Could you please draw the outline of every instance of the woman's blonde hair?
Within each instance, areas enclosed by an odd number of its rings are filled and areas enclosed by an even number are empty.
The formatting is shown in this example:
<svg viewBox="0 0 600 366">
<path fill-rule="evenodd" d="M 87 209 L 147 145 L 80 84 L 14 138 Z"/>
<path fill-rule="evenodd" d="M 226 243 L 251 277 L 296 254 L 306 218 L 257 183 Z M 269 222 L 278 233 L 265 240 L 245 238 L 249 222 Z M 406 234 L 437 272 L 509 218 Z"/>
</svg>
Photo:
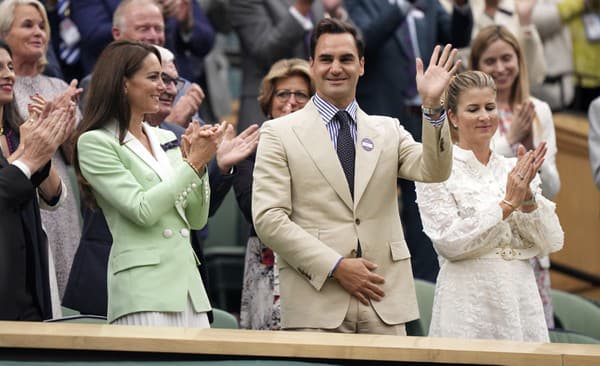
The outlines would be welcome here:
<svg viewBox="0 0 600 366">
<path fill-rule="evenodd" d="M 50 27 L 47 14 L 44 6 L 39 0 L 5 0 L 0 3 L 0 37 L 6 39 L 6 37 L 10 31 L 13 25 L 16 7 L 19 5 L 29 5 L 35 7 L 41 15 L 44 21 L 44 28 L 46 35 L 46 43 L 44 46 L 44 52 L 38 61 L 37 68 L 39 73 L 41 73 L 48 62 L 46 57 L 46 53 L 50 39 Z"/>
<path fill-rule="evenodd" d="M 483 53 L 489 48 L 491 44 L 498 40 L 504 41 L 512 47 L 517 57 L 519 69 L 517 77 L 511 89 L 509 100 L 511 107 L 529 100 L 529 89 L 528 73 L 525 61 L 523 50 L 514 34 L 505 27 L 498 25 L 491 25 L 480 30 L 471 43 L 471 47 L 469 64 L 472 70 L 480 70 L 479 65 Z"/>
<path fill-rule="evenodd" d="M 465 91 L 473 89 L 478 89 L 491 88 L 496 94 L 496 86 L 492 77 L 484 72 L 478 71 L 465 71 L 453 77 L 452 78 L 446 90 L 444 98 L 444 104 L 447 110 L 451 111 L 455 114 L 458 112 L 457 107 L 461 96 Z M 450 127 L 451 131 L 452 140 L 454 143 L 458 142 L 458 135 L 457 128 L 451 123 Z"/>
<path fill-rule="evenodd" d="M 308 62 L 305 60 L 297 58 L 292 58 L 290 59 L 283 59 L 274 63 L 267 74 L 263 79 L 261 85 L 258 100 L 261 108 L 266 117 L 270 118 L 272 102 L 275 90 L 275 85 L 278 80 L 294 76 L 299 76 L 304 78 L 309 86 L 309 96 L 312 96 L 315 92 L 315 87 L 314 82 L 311 76 Z"/>
<path fill-rule="evenodd" d="M 514 34 L 505 27 L 500 25 L 490 25 L 480 30 L 472 42 L 471 45 L 469 64 L 472 70 L 479 70 L 479 63 L 483 54 L 493 42 L 500 40 L 506 42 L 513 48 L 518 60 L 519 72 L 511 88 L 509 99 L 509 103 L 511 110 L 517 105 L 521 105 L 530 100 L 530 88 L 528 76 L 528 71 L 526 66 L 524 52 L 519 42 Z M 541 131 L 541 124 L 536 112 L 533 122 L 539 134 Z"/>
</svg>

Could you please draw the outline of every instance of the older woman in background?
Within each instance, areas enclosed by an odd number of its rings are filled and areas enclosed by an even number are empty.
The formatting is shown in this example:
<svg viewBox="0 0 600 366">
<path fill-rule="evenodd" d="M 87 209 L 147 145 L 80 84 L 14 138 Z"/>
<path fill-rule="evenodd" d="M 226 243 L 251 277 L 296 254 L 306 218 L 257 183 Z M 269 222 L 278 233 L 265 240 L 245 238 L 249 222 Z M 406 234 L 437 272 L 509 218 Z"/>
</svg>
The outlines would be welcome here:
<svg viewBox="0 0 600 366">
<path fill-rule="evenodd" d="M 4 0 L 0 5 L 0 36 L 4 37 L 13 51 L 14 70 L 17 77 L 14 87 L 15 99 L 19 114 L 24 120 L 28 118 L 28 106 L 32 101 L 31 97 L 38 93 L 44 100 L 55 100 L 55 104 L 66 106 L 72 98 L 76 98 L 80 90 L 76 88 L 76 80 L 69 85 L 62 80 L 45 76 L 41 74 L 47 61 L 45 57 L 50 37 L 50 31 L 47 14 L 43 5 L 38 0 Z M 54 155 L 51 165 L 57 170 L 67 189 L 67 197 L 64 203 L 54 211 L 42 211 L 42 222 L 46 231 L 56 267 L 56 274 L 60 296 L 64 292 L 70 269 L 71 264 L 80 237 L 79 213 L 76 201 L 76 196 L 67 171 L 67 158 L 69 151 Z"/>
<path fill-rule="evenodd" d="M 280 329 L 280 312 L 278 280 L 277 270 L 273 251 L 262 243 L 252 226 L 247 245 L 240 317 L 242 328 L 274 330 Z M 303 108 L 315 91 L 308 64 L 305 60 L 297 59 L 283 59 L 273 64 L 268 73 L 263 79 L 258 100 L 264 114 L 270 119 L 280 117 Z M 238 204 L 248 222 L 252 223 L 251 203 L 252 181 L 255 158 L 255 153 L 248 159 L 237 165 L 238 171 L 233 183 Z"/>
<path fill-rule="evenodd" d="M 66 109 L 58 109 L 51 112 L 51 105 L 46 106 L 37 116 L 23 122 L 15 109 L 13 91 L 15 76 L 10 47 L 0 39 L 0 240 L 0 320 L 13 320 L 36 321 L 52 318 L 52 302 L 50 294 L 50 283 L 48 263 L 47 240 L 42 228 L 39 210 L 41 203 L 50 208 L 59 204 L 65 193 L 64 186 L 55 170 L 50 168 L 49 162 L 56 150 L 70 135 L 74 127 L 74 103 Z"/>
<path fill-rule="evenodd" d="M 551 109 L 547 103 L 531 96 L 523 50 L 516 38 L 508 29 L 500 26 L 491 26 L 481 30 L 471 44 L 470 64 L 472 69 L 484 72 L 494 79 L 497 89 L 497 97 L 499 120 L 499 126 L 492 140 L 492 150 L 506 157 L 516 157 L 518 145 L 522 145 L 528 150 L 534 149 L 544 142 L 547 148 L 545 161 L 540 170 L 542 195 L 551 200 L 560 190 L 560 180 L 556 164 L 557 145 Z M 539 290 L 544 306 L 546 320 L 549 328 L 554 328 L 553 311 L 550 290 L 550 259 L 546 256 L 531 258 L 535 272 Z"/>
<path fill-rule="evenodd" d="M 416 183 L 417 197 L 425 233 L 431 238 L 440 262 L 440 272 L 437 279 L 432 317 L 429 335 L 439 337 L 500 339 L 519 341 L 548 342 L 549 338 L 542 305 L 529 259 L 559 250 L 563 246 L 564 235 L 557 217 L 554 204 L 540 194 L 540 182 L 537 173 L 544 161 L 545 144 L 541 143 L 534 151 L 519 147 L 518 158 L 507 158 L 495 152 L 490 145 L 498 125 L 495 83 L 489 75 L 478 71 L 468 71 L 454 77 L 448 87 L 445 102 L 454 140 L 452 173 L 446 182 L 432 184 Z"/>
</svg>

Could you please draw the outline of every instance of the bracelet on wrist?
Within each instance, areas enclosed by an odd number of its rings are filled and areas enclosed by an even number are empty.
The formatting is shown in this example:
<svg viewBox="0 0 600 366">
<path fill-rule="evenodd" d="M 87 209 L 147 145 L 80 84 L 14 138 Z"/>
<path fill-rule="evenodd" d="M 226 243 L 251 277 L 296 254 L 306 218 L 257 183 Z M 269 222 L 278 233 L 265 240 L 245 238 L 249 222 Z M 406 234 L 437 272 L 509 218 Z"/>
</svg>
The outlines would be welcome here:
<svg viewBox="0 0 600 366">
<path fill-rule="evenodd" d="M 517 210 L 517 206 L 515 205 L 511 202 L 505 199 L 504 198 L 501 202 L 505 204 L 510 207 L 513 211 Z"/>
<path fill-rule="evenodd" d="M 201 176 L 201 168 L 196 167 L 194 164 L 187 159 L 183 159 L 194 171 L 198 176 Z"/>
</svg>

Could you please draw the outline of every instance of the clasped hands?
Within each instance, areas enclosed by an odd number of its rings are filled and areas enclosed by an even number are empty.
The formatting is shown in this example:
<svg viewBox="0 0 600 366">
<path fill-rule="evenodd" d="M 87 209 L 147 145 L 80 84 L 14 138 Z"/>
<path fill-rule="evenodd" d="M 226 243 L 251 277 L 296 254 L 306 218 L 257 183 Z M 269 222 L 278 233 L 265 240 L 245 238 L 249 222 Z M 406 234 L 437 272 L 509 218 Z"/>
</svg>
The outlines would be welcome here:
<svg viewBox="0 0 600 366">
<path fill-rule="evenodd" d="M 76 104 L 71 101 L 64 106 L 60 106 L 52 102 L 47 102 L 39 109 L 39 113 L 33 113 L 20 127 L 20 142 L 17 155 L 15 158 L 19 159 L 29 167 L 32 172 L 36 171 L 42 167 L 51 159 L 55 152 L 71 135 L 74 130 L 76 122 Z"/>
<path fill-rule="evenodd" d="M 533 201 L 533 194 L 530 187 L 530 184 L 543 164 L 547 150 L 546 142 L 542 142 L 533 150 L 527 151 L 521 144 L 518 149 L 517 163 L 508 175 L 507 179 L 505 199 L 501 202 L 513 211 L 519 209 L 524 212 L 532 212 L 537 207 Z"/>
<path fill-rule="evenodd" d="M 259 125 L 253 124 L 236 136 L 234 126 L 224 121 L 217 125 L 206 125 L 200 126 L 198 121 L 193 121 L 188 127 L 182 137 L 181 150 L 183 158 L 194 167 L 197 172 L 202 173 L 204 168 L 212 158 L 216 156 L 217 164 L 222 174 L 227 174 L 231 168 L 247 157 L 255 151 L 259 140 Z"/>
<path fill-rule="evenodd" d="M 208 162 L 215 156 L 218 147 L 221 142 L 224 132 L 228 126 L 227 122 L 223 122 L 215 125 L 208 125 L 210 124 L 200 125 L 196 120 L 191 122 L 182 136 L 181 145 L 181 152 L 184 160 L 190 164 L 199 175 L 204 174 Z"/>
</svg>

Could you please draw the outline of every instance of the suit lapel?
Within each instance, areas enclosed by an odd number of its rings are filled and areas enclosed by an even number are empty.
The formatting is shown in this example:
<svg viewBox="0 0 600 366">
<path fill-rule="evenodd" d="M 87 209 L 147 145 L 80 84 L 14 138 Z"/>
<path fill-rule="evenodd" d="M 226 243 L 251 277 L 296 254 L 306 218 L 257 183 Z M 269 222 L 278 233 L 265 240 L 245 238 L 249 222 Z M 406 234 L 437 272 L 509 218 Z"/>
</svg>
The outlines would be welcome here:
<svg viewBox="0 0 600 366">
<path fill-rule="evenodd" d="M 311 7 L 311 18 L 312 22 L 316 25 L 324 16 L 324 11 L 322 3 L 319 1 L 314 1 Z"/>
<path fill-rule="evenodd" d="M 148 137 L 150 144 L 152 150 L 156 159 L 152 159 L 153 164 L 153 168 L 159 177 L 164 181 L 172 175 L 172 166 L 170 161 L 164 150 L 162 149 L 161 144 L 168 142 L 169 138 L 165 138 L 168 136 L 162 136 L 157 128 L 144 124 L 143 127 Z M 148 152 L 147 151 L 144 147 L 144 151 Z"/>
<path fill-rule="evenodd" d="M 309 102 L 299 115 L 301 123 L 293 127 L 293 130 L 305 150 L 321 173 L 345 204 L 351 209 L 353 208 L 352 199 L 348 185 L 342 168 L 326 127 L 313 102 Z"/>
<path fill-rule="evenodd" d="M 149 137 L 152 136 L 150 143 L 158 162 L 160 173 L 157 171 L 162 180 L 164 180 L 173 174 L 173 168 L 179 164 L 181 157 L 179 149 L 172 150 L 171 156 L 167 152 L 163 150 L 161 145 L 173 141 L 173 137 L 157 128 L 146 126 L 144 127 L 153 131 L 147 132 Z M 188 226 L 190 226 L 185 213 L 185 208 L 180 203 L 176 203 L 175 206 L 178 213 Z"/>
<path fill-rule="evenodd" d="M 405 18 L 403 23 L 397 27 L 394 33 L 396 39 L 405 55 L 413 55 L 415 50 L 409 49 L 412 46 L 404 40 L 410 37 L 408 23 L 405 28 L 404 22 L 408 22 L 408 16 L 412 16 L 413 23 L 415 27 L 416 48 L 419 50 L 419 55 L 414 55 L 415 57 L 419 56 L 423 59 L 424 51 L 428 48 L 427 43 L 429 40 L 425 39 L 425 35 L 429 34 L 429 26 L 426 22 L 426 16 L 428 9 L 427 1 L 419 0 L 413 4 L 414 8 L 410 11 L 416 13 L 409 13 Z M 423 60 L 423 61 L 427 64 L 429 60 Z M 420 16 L 415 14 L 418 12 Z"/>
<path fill-rule="evenodd" d="M 414 19 L 415 29 L 416 32 L 417 46 L 419 50 L 420 56 L 425 64 L 425 68 L 428 64 L 430 59 L 427 59 L 432 52 L 428 50 L 433 48 L 433 44 L 436 44 L 438 42 L 432 42 L 431 45 L 427 45 L 430 41 L 428 35 L 431 33 L 429 24 L 427 24 L 427 6 L 424 1 L 420 1 L 416 3 L 422 12 L 423 16 L 419 18 Z"/>
<path fill-rule="evenodd" d="M 403 53 L 408 57 L 415 53 L 410 48 L 411 44 L 405 41 L 406 38 L 410 38 L 408 27 L 404 27 L 404 22 L 408 21 L 407 17 L 405 17 L 402 23 L 395 28 L 394 35 Z"/>
<path fill-rule="evenodd" d="M 153 152 L 156 158 L 144 147 L 142 143 L 138 140 L 128 131 L 124 140 L 124 146 L 134 154 L 157 174 L 162 182 L 172 175 L 172 165 L 170 160 L 160 145 L 170 141 L 166 136 L 158 132 L 158 130 L 144 123 L 143 128 L 147 135 Z M 118 138 L 118 124 L 114 123 L 105 127 L 108 131 Z M 189 223 L 186 217 L 184 208 L 179 204 L 175 204 L 177 211 L 184 221 L 189 225 Z"/>
<path fill-rule="evenodd" d="M 357 131 L 356 154 L 356 164 L 354 181 L 355 183 L 355 193 L 354 206 L 356 207 L 365 191 L 368 184 L 371 178 L 382 150 L 384 141 L 377 129 L 377 121 L 372 117 L 370 117 L 359 108 L 357 112 Z"/>
<path fill-rule="evenodd" d="M 141 160 L 156 173 L 161 180 L 166 180 L 171 174 L 171 166 L 168 158 L 160 145 L 161 144 L 168 141 L 162 141 L 160 135 L 157 135 L 156 129 L 144 123 L 143 126 L 144 131 L 148 137 L 151 148 L 154 154 L 154 156 L 144 147 L 142 143 L 138 140 L 128 131 L 125 136 L 123 145 L 136 155 Z M 110 124 L 105 127 L 107 131 L 117 138 L 119 134 L 118 129 L 118 125 L 116 122 Z"/>
</svg>

